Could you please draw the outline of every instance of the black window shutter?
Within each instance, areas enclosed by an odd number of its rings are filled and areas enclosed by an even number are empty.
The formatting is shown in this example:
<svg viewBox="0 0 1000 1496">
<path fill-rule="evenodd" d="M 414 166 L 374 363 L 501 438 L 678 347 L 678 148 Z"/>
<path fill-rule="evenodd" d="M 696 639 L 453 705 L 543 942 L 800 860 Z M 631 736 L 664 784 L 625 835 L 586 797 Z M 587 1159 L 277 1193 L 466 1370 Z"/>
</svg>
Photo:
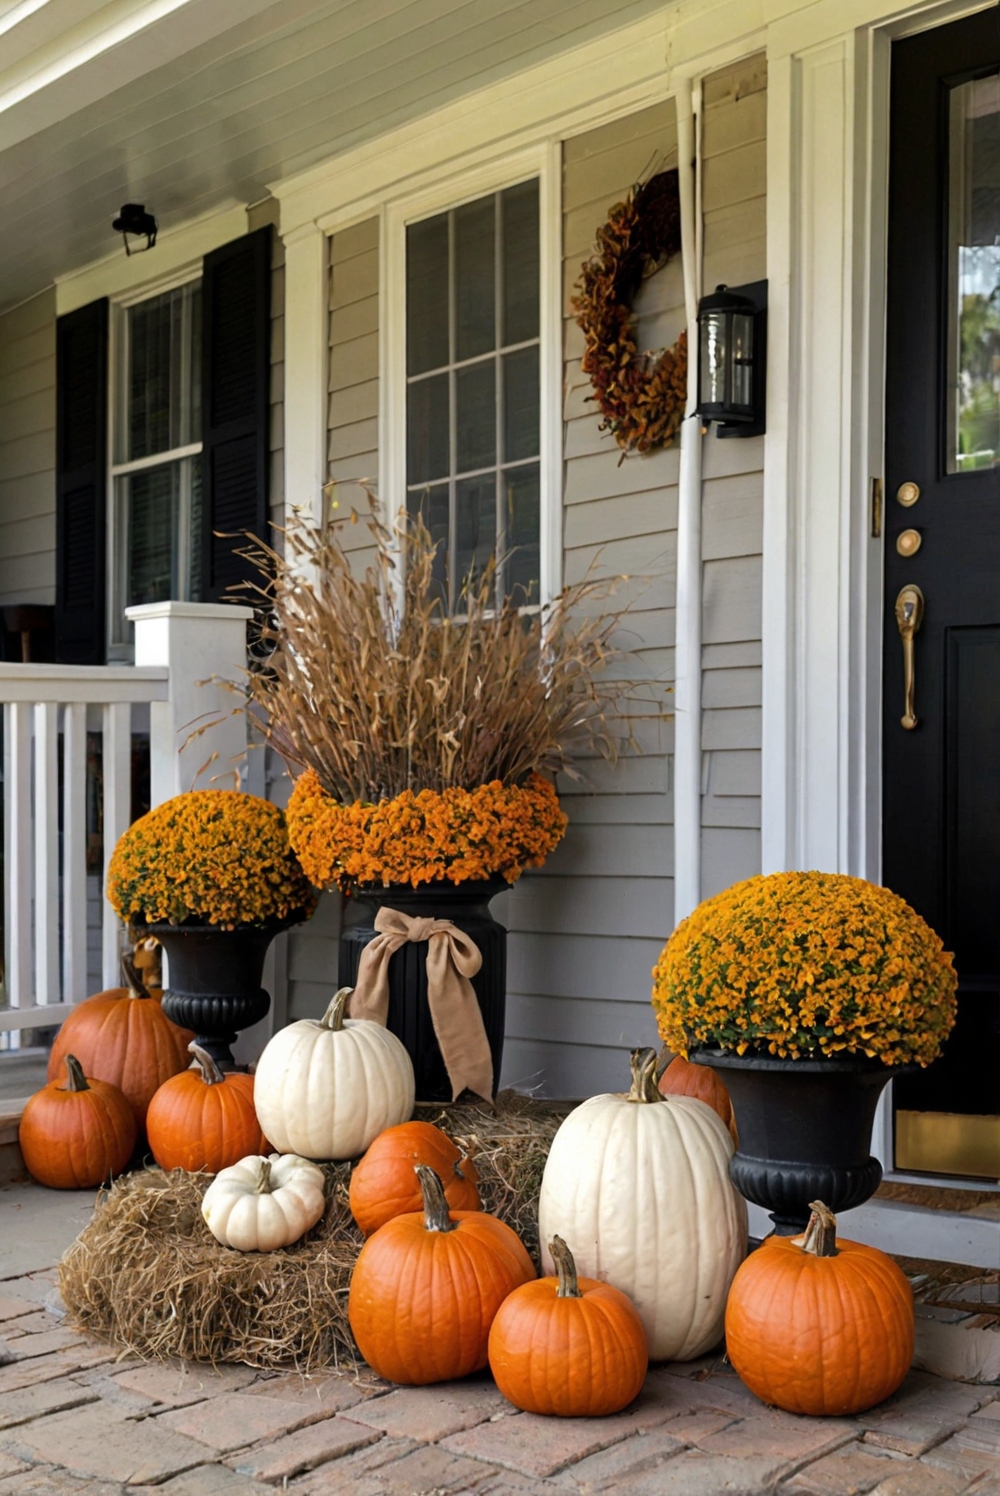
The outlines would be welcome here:
<svg viewBox="0 0 1000 1496">
<path fill-rule="evenodd" d="M 267 541 L 268 512 L 271 230 L 269 225 L 210 253 L 204 259 L 202 303 L 203 517 L 202 600 L 219 601 L 231 586 L 256 579 L 254 569 L 236 553 L 248 545 L 242 532 L 249 531 Z"/>
<path fill-rule="evenodd" d="M 107 402 L 108 300 L 103 298 L 57 319 L 56 535 L 56 660 L 74 664 L 99 664 L 105 661 L 106 628 L 105 621 L 107 437 Z"/>
</svg>

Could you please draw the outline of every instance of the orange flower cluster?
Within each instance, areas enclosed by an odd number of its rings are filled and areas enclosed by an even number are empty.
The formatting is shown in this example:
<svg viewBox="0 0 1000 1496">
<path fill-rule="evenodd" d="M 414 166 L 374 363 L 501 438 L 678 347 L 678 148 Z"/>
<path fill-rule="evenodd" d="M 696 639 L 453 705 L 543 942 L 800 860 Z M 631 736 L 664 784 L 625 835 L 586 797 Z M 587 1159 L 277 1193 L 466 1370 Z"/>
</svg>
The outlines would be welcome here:
<svg viewBox="0 0 1000 1496">
<path fill-rule="evenodd" d="M 814 872 L 790 872 L 750 878 L 703 902 L 674 932 L 654 969 L 652 1001 L 662 1037 L 672 1050 L 686 1056 L 690 1046 L 713 1045 L 742 1054 L 750 1050 L 791 1058 L 856 1054 L 880 1058 L 887 1065 L 915 1063 L 925 1067 L 936 1058 L 955 1021 L 957 980 L 951 957 L 934 931 L 903 899 L 889 890 L 852 877 Z"/>
<path fill-rule="evenodd" d="M 500 875 L 513 884 L 526 867 L 539 867 L 562 838 L 567 823 L 553 785 L 535 773 L 520 788 L 494 781 L 471 790 L 451 787 L 442 791 L 408 791 L 374 804 L 359 801 L 343 806 L 324 790 L 316 773 L 309 768 L 297 779 L 287 810 L 289 838 L 308 876 L 318 886 L 335 886 L 347 894 L 364 887 L 448 881 L 456 884 Z"/>
<path fill-rule="evenodd" d="M 139 819 L 120 838 L 109 862 L 107 897 L 122 919 L 216 924 L 228 929 L 311 914 L 317 898 L 291 848 L 284 816 L 278 807 L 258 797 L 233 791 L 201 790 L 174 796 Z"/>
</svg>

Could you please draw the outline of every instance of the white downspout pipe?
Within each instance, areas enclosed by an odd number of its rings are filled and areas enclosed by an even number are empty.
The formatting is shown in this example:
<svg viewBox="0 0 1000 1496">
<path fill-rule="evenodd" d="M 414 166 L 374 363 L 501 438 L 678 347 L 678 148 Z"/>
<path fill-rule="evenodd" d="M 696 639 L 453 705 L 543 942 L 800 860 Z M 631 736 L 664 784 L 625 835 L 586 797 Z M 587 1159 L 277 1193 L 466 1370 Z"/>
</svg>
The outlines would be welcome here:
<svg viewBox="0 0 1000 1496">
<path fill-rule="evenodd" d="M 701 171 L 701 79 L 681 79 L 676 98 L 678 142 L 678 171 L 685 306 L 688 336 L 688 386 L 686 414 L 681 427 L 677 533 L 674 753 L 674 923 L 679 923 L 701 902 L 701 800 L 702 570 L 701 547 L 702 495 L 702 438 L 700 417 L 693 414 L 697 401 L 697 312 L 702 274 Z"/>
</svg>

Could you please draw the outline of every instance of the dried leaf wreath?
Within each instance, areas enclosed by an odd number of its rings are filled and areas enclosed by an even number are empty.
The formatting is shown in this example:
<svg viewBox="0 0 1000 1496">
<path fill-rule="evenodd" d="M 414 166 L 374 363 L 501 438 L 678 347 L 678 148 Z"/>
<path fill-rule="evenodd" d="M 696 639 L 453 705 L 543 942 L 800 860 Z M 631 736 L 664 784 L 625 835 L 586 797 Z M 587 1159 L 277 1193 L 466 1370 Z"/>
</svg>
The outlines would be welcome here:
<svg viewBox="0 0 1000 1496">
<path fill-rule="evenodd" d="M 587 342 L 581 368 L 589 375 L 603 416 L 602 429 L 609 429 L 624 452 L 646 453 L 672 443 L 683 417 L 687 393 L 687 333 L 657 356 L 638 352 L 632 303 L 644 279 L 681 251 L 678 175 L 676 169 L 656 174 L 613 207 L 597 235 L 598 254 L 583 265 L 572 307 Z"/>
</svg>

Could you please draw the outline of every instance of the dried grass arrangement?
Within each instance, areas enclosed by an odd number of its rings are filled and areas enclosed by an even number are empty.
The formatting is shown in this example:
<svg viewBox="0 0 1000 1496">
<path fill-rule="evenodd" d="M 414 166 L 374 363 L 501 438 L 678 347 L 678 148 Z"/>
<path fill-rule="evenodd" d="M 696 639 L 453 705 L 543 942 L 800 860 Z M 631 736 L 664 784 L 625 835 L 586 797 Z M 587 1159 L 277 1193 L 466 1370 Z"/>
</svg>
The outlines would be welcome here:
<svg viewBox="0 0 1000 1496">
<path fill-rule="evenodd" d="M 359 519 L 356 513 L 318 526 L 295 524 L 286 532 L 284 557 L 264 546 L 255 555 L 271 577 L 256 589 L 267 614 L 260 641 L 268 664 L 250 678 L 251 705 L 267 738 L 294 772 L 312 768 L 326 794 L 341 804 L 390 800 L 408 790 L 473 789 L 482 784 L 520 785 L 532 773 L 580 777 L 574 761 L 583 754 L 614 758 L 623 735 L 613 726 L 624 689 L 607 676 L 607 665 L 621 653 L 611 645 L 623 612 L 606 610 L 617 580 L 589 580 L 566 589 L 549 605 L 526 613 L 515 597 L 499 598 L 496 559 L 461 582 L 453 615 L 445 607 L 438 550 L 420 519 L 402 518 L 392 530 L 373 517 L 369 523 L 376 555 L 360 575 L 343 543 L 343 526 Z"/>
<path fill-rule="evenodd" d="M 265 1369 L 354 1369 L 362 1365 L 347 1322 L 347 1298 L 351 1273 L 363 1240 L 347 1207 L 350 1164 L 327 1164 L 329 1199 L 324 1219 L 296 1245 L 281 1252 L 244 1254 L 219 1246 L 204 1225 L 199 1206 L 211 1176 L 149 1170 L 119 1179 L 106 1194 L 91 1221 L 61 1261 L 59 1287 L 71 1319 L 79 1328 L 107 1339 L 117 1347 L 146 1358 L 246 1363 Z M 440 1125 L 476 1159 L 483 1205 L 519 1232 L 538 1265 L 537 1204 L 543 1168 L 561 1114 L 544 1104 L 505 1091 L 494 1109 L 478 1105 L 418 1108 L 418 1113 Z"/>
</svg>

